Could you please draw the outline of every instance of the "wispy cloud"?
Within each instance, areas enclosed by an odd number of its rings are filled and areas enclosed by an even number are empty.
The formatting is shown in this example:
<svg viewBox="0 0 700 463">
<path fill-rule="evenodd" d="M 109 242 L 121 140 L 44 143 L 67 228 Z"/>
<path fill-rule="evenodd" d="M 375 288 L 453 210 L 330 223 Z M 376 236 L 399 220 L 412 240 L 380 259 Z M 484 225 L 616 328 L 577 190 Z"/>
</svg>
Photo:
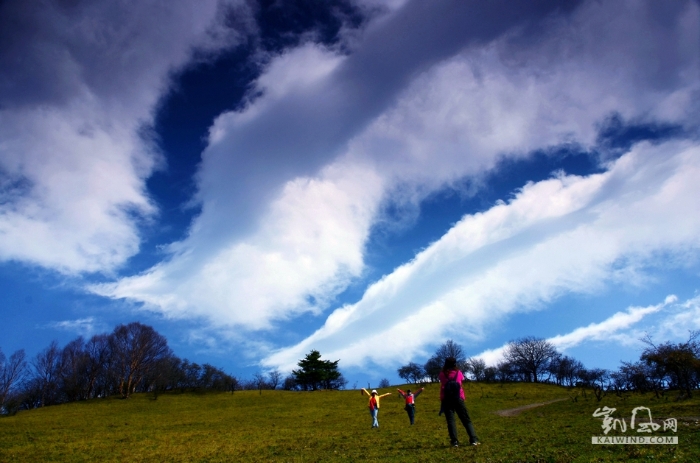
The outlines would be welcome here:
<svg viewBox="0 0 700 463">
<path fill-rule="evenodd" d="M 50 322 L 45 326 L 48 328 L 76 333 L 81 336 L 87 338 L 104 330 L 104 324 L 92 317 L 81 318 L 81 319 Z"/>
<path fill-rule="evenodd" d="M 618 312 L 601 322 L 578 328 L 566 334 L 546 338 L 561 352 L 566 353 L 566 350 L 585 344 L 614 344 L 643 346 L 642 338 L 648 336 L 654 341 L 667 342 L 681 342 L 687 339 L 690 330 L 696 330 L 700 328 L 700 298 L 696 297 L 680 303 L 675 295 L 669 295 L 662 303 L 646 307 L 630 307 L 624 311 Z M 483 360 L 489 365 L 496 365 L 503 360 L 503 355 L 507 345 L 487 350 L 474 356 Z M 652 321 L 643 322 L 651 315 L 656 315 Z"/>
<path fill-rule="evenodd" d="M 660 342 L 671 340 L 686 341 L 690 331 L 695 331 L 700 330 L 700 295 L 686 301 L 676 304 L 675 309 L 666 317 L 652 327 L 649 327 L 647 334 L 649 334 L 653 341 Z"/>
<path fill-rule="evenodd" d="M 558 335 L 548 339 L 559 350 L 565 350 L 578 345 L 584 342 L 595 341 L 609 340 L 618 332 L 640 321 L 647 315 L 658 312 L 664 308 L 677 301 L 677 296 L 669 296 L 662 304 L 646 307 L 630 307 L 624 312 L 618 312 L 601 323 L 593 323 L 585 327 L 578 328 L 570 333 L 563 335 Z"/>
</svg>

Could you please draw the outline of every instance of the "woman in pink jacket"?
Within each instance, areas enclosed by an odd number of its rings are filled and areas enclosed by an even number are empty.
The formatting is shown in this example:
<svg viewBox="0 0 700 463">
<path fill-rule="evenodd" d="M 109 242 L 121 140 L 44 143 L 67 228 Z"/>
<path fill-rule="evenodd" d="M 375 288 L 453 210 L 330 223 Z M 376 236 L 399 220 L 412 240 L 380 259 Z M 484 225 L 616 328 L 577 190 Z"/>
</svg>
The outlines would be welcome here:
<svg viewBox="0 0 700 463">
<path fill-rule="evenodd" d="M 445 413 L 451 445 L 455 447 L 459 445 L 454 414 L 456 413 L 468 433 L 470 440 L 470 445 L 479 445 L 479 441 L 473 426 L 464 402 L 465 397 L 462 385 L 464 378 L 462 373 L 457 367 L 457 363 L 455 357 L 447 357 L 445 361 L 443 368 L 439 375 L 439 379 L 441 384 L 440 396 L 441 404 L 441 411 Z"/>
</svg>

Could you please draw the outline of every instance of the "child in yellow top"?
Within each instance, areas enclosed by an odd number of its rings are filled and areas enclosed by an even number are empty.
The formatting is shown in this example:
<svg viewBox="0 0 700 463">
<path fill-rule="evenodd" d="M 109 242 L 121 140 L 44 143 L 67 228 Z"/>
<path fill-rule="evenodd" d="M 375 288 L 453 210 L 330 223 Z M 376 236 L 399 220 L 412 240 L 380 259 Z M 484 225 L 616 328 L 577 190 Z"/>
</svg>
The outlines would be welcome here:
<svg viewBox="0 0 700 463">
<path fill-rule="evenodd" d="M 369 399 L 368 407 L 373 420 L 372 428 L 379 427 L 378 418 L 377 420 L 378 411 L 380 407 L 380 399 L 391 394 L 392 393 L 386 393 L 381 395 L 380 396 L 376 390 L 372 390 L 370 394 L 366 389 L 362 388 L 361 390 L 361 394 L 368 395 Z"/>
</svg>

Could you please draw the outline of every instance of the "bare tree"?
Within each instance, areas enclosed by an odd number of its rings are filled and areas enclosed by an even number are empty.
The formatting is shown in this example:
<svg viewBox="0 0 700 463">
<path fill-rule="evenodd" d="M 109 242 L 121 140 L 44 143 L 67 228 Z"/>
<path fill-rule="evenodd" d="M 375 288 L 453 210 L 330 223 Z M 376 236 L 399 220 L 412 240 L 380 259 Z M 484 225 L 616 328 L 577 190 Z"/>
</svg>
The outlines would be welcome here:
<svg viewBox="0 0 700 463">
<path fill-rule="evenodd" d="M 465 371 L 467 370 L 466 359 L 464 352 L 461 346 L 452 340 L 449 339 L 437 349 L 434 355 L 428 360 L 424 366 L 425 374 L 429 377 L 431 382 L 438 382 L 438 376 L 444 364 L 446 358 L 453 357 L 457 360 L 457 365 L 460 370 Z"/>
<path fill-rule="evenodd" d="M 60 387 L 67 401 L 87 400 L 89 386 L 87 374 L 87 370 L 89 362 L 89 356 L 85 350 L 85 342 L 81 336 L 65 345 L 61 353 L 61 361 L 62 365 L 60 381 Z"/>
<path fill-rule="evenodd" d="M 284 378 L 284 380 L 282 386 L 283 389 L 288 391 L 292 390 L 296 390 L 300 387 L 299 386 L 296 381 L 296 377 L 291 374 Z"/>
<path fill-rule="evenodd" d="M 584 370 L 581 374 L 584 383 L 588 386 L 592 388 L 596 397 L 597 401 L 601 401 L 606 394 L 611 378 L 610 372 L 605 369 L 590 369 L 588 370 Z"/>
<path fill-rule="evenodd" d="M 265 377 L 262 373 L 258 372 L 253 375 L 253 379 L 252 381 L 255 386 L 255 388 L 259 390 L 261 395 L 263 389 L 267 389 L 268 386 Z"/>
<path fill-rule="evenodd" d="M 485 381 L 485 377 L 486 365 L 485 361 L 482 359 L 472 357 L 465 361 L 466 371 L 470 372 L 474 377 L 475 381 Z"/>
<path fill-rule="evenodd" d="M 444 360 L 449 357 L 453 357 L 457 360 L 457 364 L 460 369 L 464 369 L 466 358 L 463 348 L 453 340 L 449 339 L 442 345 L 437 349 L 434 355 L 440 362 L 442 368 L 443 363 L 444 365 Z"/>
<path fill-rule="evenodd" d="M 497 380 L 498 376 L 498 371 L 497 367 L 491 366 L 489 366 L 484 369 L 483 377 L 483 381 L 488 382 L 494 382 Z"/>
<path fill-rule="evenodd" d="M 682 391 L 688 398 L 692 397 L 692 392 L 700 383 L 700 343 L 698 339 L 700 331 L 691 331 L 687 342 L 675 344 L 669 342 L 658 345 L 654 344 L 648 335 L 643 340 L 648 346 L 641 355 L 641 360 L 658 372 L 668 387 Z"/>
<path fill-rule="evenodd" d="M 15 388 L 22 380 L 26 374 L 27 366 L 25 359 L 25 354 L 24 350 L 19 350 L 13 353 L 8 361 L 0 348 L 0 410 L 4 409 L 7 401 Z"/>
<path fill-rule="evenodd" d="M 382 378 L 379 383 L 378 386 L 380 388 L 387 388 L 391 386 L 391 385 L 388 379 L 386 378 Z"/>
<path fill-rule="evenodd" d="M 277 389 L 277 387 L 281 385 L 282 379 L 282 373 L 276 369 L 269 372 L 268 373 L 268 383 L 271 389 Z"/>
<path fill-rule="evenodd" d="M 58 346 L 58 342 L 54 341 L 45 349 L 37 354 L 32 364 L 34 371 L 34 376 L 32 382 L 32 386 L 37 393 L 38 406 L 43 406 L 56 404 L 61 402 L 59 382 L 61 375 L 62 366 L 61 359 L 61 350 Z"/>
<path fill-rule="evenodd" d="M 109 338 L 106 334 L 93 335 L 85 344 L 85 351 L 87 355 L 87 363 L 85 371 L 87 386 L 87 398 L 104 397 L 110 394 L 110 384 L 108 373 L 108 369 L 111 356 L 111 352 Z"/>
<path fill-rule="evenodd" d="M 433 356 L 427 361 L 423 367 L 426 375 L 430 380 L 432 382 L 438 382 L 439 380 L 438 376 L 443 366 L 444 359 L 442 363 L 437 357 Z"/>
<path fill-rule="evenodd" d="M 126 325 L 118 325 L 110 337 L 110 342 L 112 354 L 112 367 L 117 381 L 118 391 L 124 398 L 128 398 L 145 378 L 158 364 L 159 360 L 173 355 L 165 338 L 149 326 L 136 322 Z M 142 385 L 143 389 L 147 390 L 149 385 Z"/>
<path fill-rule="evenodd" d="M 515 380 L 516 373 L 515 368 L 511 362 L 505 360 L 498 363 L 496 367 L 496 373 L 497 379 L 501 382 L 507 382 Z"/>
<path fill-rule="evenodd" d="M 632 390 L 644 393 L 650 391 L 654 390 L 653 379 L 652 367 L 641 361 L 637 362 L 623 362 L 619 370 L 612 375 L 614 385 L 617 390 Z"/>
<path fill-rule="evenodd" d="M 185 359 L 180 366 L 181 370 L 181 387 L 183 390 L 188 389 L 194 390 L 200 386 L 201 366 L 195 362 L 190 362 L 189 360 Z"/>
<path fill-rule="evenodd" d="M 426 373 L 422 366 L 413 362 L 409 362 L 408 364 L 403 366 L 397 370 L 399 377 L 403 379 L 408 383 L 417 383 L 426 376 Z"/>
<path fill-rule="evenodd" d="M 568 356 L 561 355 L 557 355 L 549 362 L 548 370 L 554 377 L 558 385 L 570 386 L 574 386 L 578 380 L 582 380 L 581 375 L 585 368 L 581 362 Z"/>
<path fill-rule="evenodd" d="M 526 337 L 511 342 L 505 347 L 504 358 L 518 369 L 523 375 L 526 380 L 532 382 L 538 382 L 540 375 L 546 371 L 552 359 L 557 357 L 558 354 L 554 345 L 544 339 L 532 337 Z"/>
</svg>

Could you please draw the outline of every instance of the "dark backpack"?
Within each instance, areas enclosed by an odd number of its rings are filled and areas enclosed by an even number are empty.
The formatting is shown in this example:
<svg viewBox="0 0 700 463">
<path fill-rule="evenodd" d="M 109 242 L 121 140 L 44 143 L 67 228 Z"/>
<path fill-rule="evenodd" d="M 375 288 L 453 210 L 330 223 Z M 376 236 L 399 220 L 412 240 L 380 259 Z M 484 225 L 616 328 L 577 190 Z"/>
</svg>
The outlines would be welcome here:
<svg viewBox="0 0 700 463">
<path fill-rule="evenodd" d="M 444 399 L 452 401 L 457 401 L 461 399 L 461 393 L 460 395 L 461 388 L 461 384 L 456 381 L 457 375 L 454 375 L 454 377 L 449 377 L 444 387 Z"/>
</svg>

